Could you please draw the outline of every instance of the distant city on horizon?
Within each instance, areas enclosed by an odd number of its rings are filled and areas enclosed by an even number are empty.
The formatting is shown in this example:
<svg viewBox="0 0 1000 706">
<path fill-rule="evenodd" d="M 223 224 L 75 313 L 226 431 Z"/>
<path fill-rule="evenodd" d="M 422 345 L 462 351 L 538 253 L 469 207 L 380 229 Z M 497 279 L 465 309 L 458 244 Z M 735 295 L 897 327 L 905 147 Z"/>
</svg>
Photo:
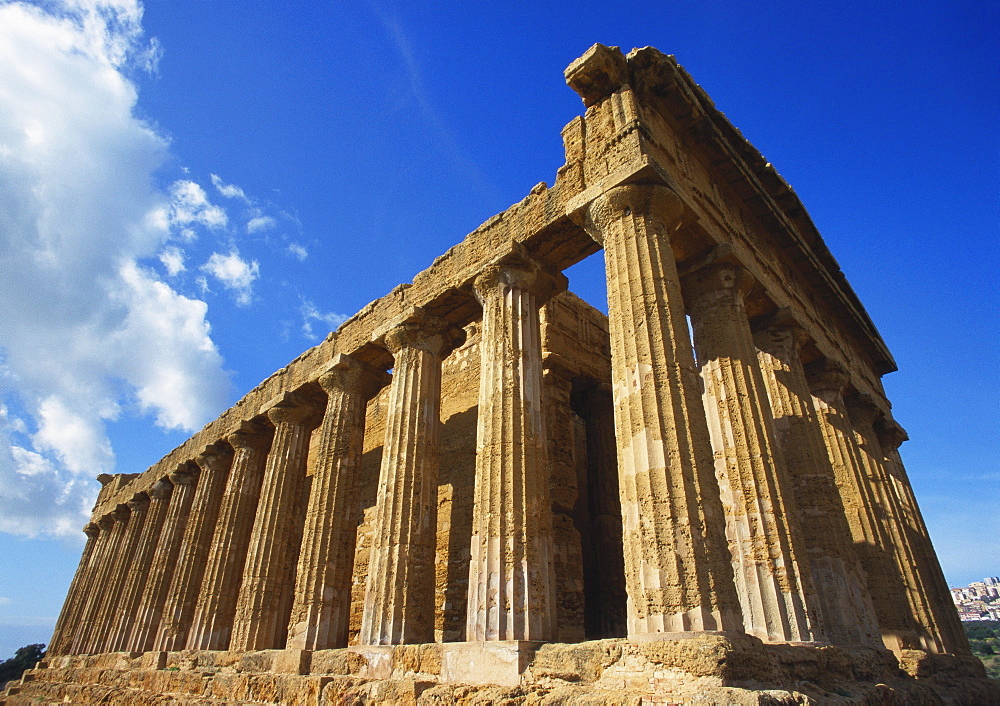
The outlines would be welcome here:
<svg viewBox="0 0 1000 706">
<path fill-rule="evenodd" d="M 971 582 L 968 587 L 951 588 L 952 598 L 958 610 L 960 619 L 964 622 L 986 620 L 1000 621 L 1000 577 L 987 577 L 980 581 Z"/>
</svg>

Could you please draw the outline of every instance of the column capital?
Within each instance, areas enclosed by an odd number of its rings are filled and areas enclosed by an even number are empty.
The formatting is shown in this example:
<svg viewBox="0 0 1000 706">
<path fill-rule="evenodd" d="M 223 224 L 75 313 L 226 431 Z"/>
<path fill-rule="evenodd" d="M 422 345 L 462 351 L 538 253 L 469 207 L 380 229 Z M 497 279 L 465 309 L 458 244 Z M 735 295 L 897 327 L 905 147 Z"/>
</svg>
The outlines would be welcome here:
<svg viewBox="0 0 1000 706">
<path fill-rule="evenodd" d="M 270 443 L 273 430 L 265 425 L 250 421 L 243 421 L 236 429 L 225 436 L 224 440 L 232 446 L 234 450 L 245 449 L 263 449 Z"/>
<path fill-rule="evenodd" d="M 304 399 L 298 394 L 286 391 L 264 405 L 261 410 L 274 425 L 285 423 L 306 425 L 315 419 L 318 411 L 315 405 Z"/>
<path fill-rule="evenodd" d="M 127 504 L 119 504 L 110 514 L 112 518 L 115 522 L 126 523 L 131 515 L 131 510 Z"/>
<path fill-rule="evenodd" d="M 755 282 L 735 256 L 727 245 L 721 245 L 713 249 L 706 258 L 682 275 L 682 286 L 683 294 L 689 308 L 708 298 L 716 298 L 719 294 L 733 296 L 738 293 L 744 297 L 752 290 Z"/>
<path fill-rule="evenodd" d="M 789 349 L 800 350 L 810 339 L 809 334 L 799 322 L 789 307 L 783 307 L 753 322 L 752 328 L 754 332 L 755 341 L 761 349 L 769 352 L 779 349 Z"/>
<path fill-rule="evenodd" d="M 168 478 L 172 482 L 174 486 L 183 485 L 194 485 L 197 481 L 201 469 L 188 463 L 184 463 L 179 465 L 176 469 L 168 474 Z"/>
<path fill-rule="evenodd" d="M 883 414 L 882 411 L 875 402 L 873 397 L 866 393 L 859 393 L 850 397 L 845 400 L 850 418 L 855 424 L 867 426 L 873 425 L 877 418 Z"/>
<path fill-rule="evenodd" d="M 233 454 L 232 450 L 219 444 L 212 444 L 205 447 L 205 449 L 197 456 L 195 460 L 198 465 L 203 471 L 218 472 L 225 471 L 229 466 L 232 460 Z"/>
<path fill-rule="evenodd" d="M 654 218 L 670 231 L 676 230 L 682 222 L 687 211 L 686 204 L 674 190 L 662 184 L 652 183 L 632 183 L 613 187 L 593 199 L 585 208 L 584 227 L 592 238 L 603 245 L 604 231 L 623 218 L 637 215 Z"/>
<path fill-rule="evenodd" d="M 338 391 L 358 393 L 366 400 L 374 396 L 379 390 L 390 382 L 392 376 L 347 354 L 338 353 L 321 369 L 317 382 L 328 395 Z"/>
<path fill-rule="evenodd" d="M 106 531 L 112 528 L 114 521 L 112 514 L 107 514 L 98 519 L 96 524 L 97 524 L 100 530 Z"/>
<path fill-rule="evenodd" d="M 83 527 L 83 531 L 89 538 L 93 538 L 97 537 L 99 533 L 101 528 L 98 524 L 93 522 L 89 522 Z"/>
<path fill-rule="evenodd" d="M 490 297 L 499 295 L 505 288 L 513 288 L 525 290 L 535 295 L 539 306 L 555 294 L 566 289 L 568 282 L 565 276 L 560 272 L 554 271 L 530 257 L 520 247 L 511 253 L 486 266 L 475 278 L 473 284 L 475 295 L 481 304 Z"/>
<path fill-rule="evenodd" d="M 157 481 L 151 488 L 149 492 L 150 498 L 154 500 L 166 500 L 171 497 L 173 489 L 173 485 L 168 478 L 164 477 Z"/>
<path fill-rule="evenodd" d="M 824 358 L 812 362 L 805 366 L 807 378 L 811 392 L 815 394 L 823 392 L 833 392 L 837 394 L 842 394 L 851 378 L 846 370 L 838 363 L 828 358 Z"/>
<path fill-rule="evenodd" d="M 422 307 L 414 307 L 402 320 L 387 331 L 384 338 L 385 345 L 395 357 L 402 348 L 413 348 L 426 351 L 443 359 L 466 339 L 464 330 L 443 319 L 429 315 Z"/>
<path fill-rule="evenodd" d="M 884 451 L 888 452 L 899 448 L 901 444 L 909 439 L 908 435 L 903 427 L 894 419 L 890 416 L 886 416 L 877 424 L 875 429 L 878 439 L 880 445 Z"/>
<path fill-rule="evenodd" d="M 148 509 L 150 502 L 150 497 L 147 493 L 143 492 L 141 493 L 136 493 L 126 504 L 132 512 L 144 512 Z"/>
</svg>

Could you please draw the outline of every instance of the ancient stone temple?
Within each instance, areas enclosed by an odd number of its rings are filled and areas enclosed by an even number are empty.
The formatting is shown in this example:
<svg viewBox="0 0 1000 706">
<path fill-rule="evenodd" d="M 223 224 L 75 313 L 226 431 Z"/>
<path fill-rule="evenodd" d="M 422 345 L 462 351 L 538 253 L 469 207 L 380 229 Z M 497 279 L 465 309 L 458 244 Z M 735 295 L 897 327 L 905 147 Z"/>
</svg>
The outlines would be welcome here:
<svg viewBox="0 0 1000 706">
<path fill-rule="evenodd" d="M 563 129 L 566 158 L 553 186 L 538 184 L 522 202 L 491 218 L 412 280 L 372 303 L 153 466 L 140 474 L 104 475 L 81 560 L 44 662 L 8 691 L 5 702 L 208 703 L 505 702 L 560 703 L 814 703 L 839 698 L 851 703 L 988 703 L 1000 696 L 970 651 L 897 450 L 907 435 L 894 419 L 880 380 L 895 362 L 795 194 L 672 58 L 648 47 L 629 54 L 597 44 L 565 71 L 587 110 Z M 603 248 L 606 261 L 608 317 L 569 293 L 563 270 Z"/>
</svg>

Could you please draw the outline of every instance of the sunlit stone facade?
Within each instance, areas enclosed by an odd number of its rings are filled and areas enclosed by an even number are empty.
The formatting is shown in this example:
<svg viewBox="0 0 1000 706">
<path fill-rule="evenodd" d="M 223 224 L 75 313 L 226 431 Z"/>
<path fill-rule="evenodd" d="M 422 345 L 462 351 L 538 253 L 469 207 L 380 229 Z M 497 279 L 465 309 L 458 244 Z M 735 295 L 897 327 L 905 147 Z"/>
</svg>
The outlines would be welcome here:
<svg viewBox="0 0 1000 706">
<path fill-rule="evenodd" d="M 133 690 L 250 701 L 250 678 L 270 679 L 271 701 L 332 702 L 348 693 L 370 700 L 410 699 L 458 683 L 688 697 L 809 683 L 848 683 L 860 693 L 880 682 L 904 696 L 918 683 L 900 676 L 897 665 L 922 678 L 945 669 L 974 693 L 980 680 L 896 448 L 906 436 L 893 418 L 880 378 L 896 368 L 892 357 L 794 193 L 672 59 L 649 47 L 628 54 L 598 44 L 568 68 L 565 77 L 587 108 L 562 131 L 567 155 L 553 186 L 538 184 L 524 200 L 486 222 L 412 280 L 369 305 L 143 474 L 104 476 L 83 556 L 51 643 L 49 663 L 20 689 L 88 698 L 119 683 L 79 672 L 97 668 L 143 676 Z M 569 293 L 563 270 L 603 248 L 607 269 L 608 317 Z M 721 665 L 704 673 L 693 653 L 709 649 Z M 201 671 L 200 692 L 172 675 Z M 806 677 L 788 665 L 819 663 Z"/>
</svg>

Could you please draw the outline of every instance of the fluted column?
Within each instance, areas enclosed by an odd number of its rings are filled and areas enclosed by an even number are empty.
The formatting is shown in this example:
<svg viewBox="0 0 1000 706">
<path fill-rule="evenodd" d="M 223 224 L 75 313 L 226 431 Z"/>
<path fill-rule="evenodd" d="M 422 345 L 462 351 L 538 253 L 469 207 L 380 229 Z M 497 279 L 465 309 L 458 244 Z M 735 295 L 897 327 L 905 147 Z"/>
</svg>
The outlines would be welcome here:
<svg viewBox="0 0 1000 706">
<path fill-rule="evenodd" d="M 444 321 L 418 313 L 386 334 L 385 344 L 394 358 L 371 549 L 360 635 L 360 644 L 420 644 L 434 641 L 434 608 L 440 426 L 441 361 L 461 339 L 461 332 Z"/>
<path fill-rule="evenodd" d="M 822 640 L 822 629 L 796 509 L 786 468 L 774 440 L 774 422 L 743 299 L 752 283 L 737 263 L 721 262 L 699 269 L 685 280 L 685 294 L 689 301 L 694 347 L 705 386 L 704 401 L 723 506 L 726 513 L 726 531 L 733 562 L 733 570 L 746 632 L 769 642 Z"/>
<path fill-rule="evenodd" d="M 798 517 L 822 614 L 825 636 L 834 644 L 849 645 L 881 643 L 877 621 L 865 581 L 864 572 L 853 550 L 850 531 L 839 496 L 799 353 L 808 336 L 783 310 L 753 336 L 771 403 L 777 442 L 787 468 L 798 511 Z"/>
<path fill-rule="evenodd" d="M 100 533 L 98 546 L 95 551 L 94 564 L 89 574 L 87 590 L 73 629 L 72 637 L 67 640 L 67 654 L 85 654 L 87 649 L 96 613 L 100 610 L 100 605 L 104 595 L 103 589 L 111 566 L 114 562 L 114 553 L 122 535 L 120 523 L 116 522 L 113 513 L 100 518 L 97 523 Z"/>
<path fill-rule="evenodd" d="M 920 568 L 920 560 L 915 551 L 905 527 L 902 510 L 896 488 L 886 471 L 884 455 L 878 443 L 873 424 L 881 412 L 866 395 L 855 395 L 847 401 L 847 410 L 853 425 L 861 460 L 877 498 L 880 517 L 887 538 L 905 589 L 913 621 L 917 627 L 921 646 L 925 650 L 936 653 L 944 652 L 944 648 L 936 618 L 930 604 L 929 591 Z"/>
<path fill-rule="evenodd" d="M 142 596 L 129 643 L 129 651 L 142 652 L 152 649 L 159 629 L 168 592 L 176 569 L 178 556 L 188 521 L 199 473 L 197 468 L 188 463 L 168 475 L 173 488 L 162 530 L 152 560 L 150 571 Z"/>
<path fill-rule="evenodd" d="M 851 532 L 855 551 L 865 571 L 867 584 L 884 644 L 895 651 L 920 647 L 914 624 L 907 608 L 907 595 L 896 566 L 891 541 L 887 539 L 878 510 L 880 503 L 866 472 L 843 397 L 848 377 L 841 367 L 825 358 L 809 364 L 806 369 L 818 421 Z"/>
<path fill-rule="evenodd" d="M 263 483 L 235 613 L 230 650 L 257 650 L 284 647 L 289 614 L 286 593 L 293 590 L 299 537 L 294 536 L 297 525 L 296 512 L 304 483 L 311 428 L 317 411 L 289 394 L 265 412 L 275 427 L 275 435 L 267 458 Z"/>
<path fill-rule="evenodd" d="M 114 566 L 107 576 L 106 582 L 102 588 L 103 595 L 101 609 L 95 621 L 95 626 L 89 645 L 89 652 L 94 653 L 110 652 L 110 637 L 116 618 L 122 595 L 123 588 L 144 523 L 149 503 L 149 497 L 143 493 L 135 496 L 121 507 L 127 508 L 127 513 L 122 513 L 123 532 L 122 537 L 113 557 Z"/>
<path fill-rule="evenodd" d="M 526 259 L 520 258 L 486 268 L 475 281 L 475 292 L 483 307 L 475 482 L 466 635 L 466 640 L 553 640 L 556 635 L 555 579 L 553 571 L 553 542 L 547 458 L 547 446 L 541 401 L 542 373 L 539 308 L 555 290 L 565 288 L 565 277 L 547 274 Z"/>
<path fill-rule="evenodd" d="M 153 557 L 163 524 L 166 517 L 173 488 L 172 484 L 164 478 L 153 485 L 148 494 L 148 508 L 143 526 L 131 561 L 127 568 L 127 575 L 119 603 L 114 615 L 113 627 L 108 651 L 128 651 L 132 631 L 150 571 Z M 133 522 L 136 516 L 133 509 Z"/>
<path fill-rule="evenodd" d="M 949 653 L 966 655 L 971 653 L 969 642 L 960 620 L 949 589 L 900 456 L 898 448 L 907 438 L 905 431 L 890 418 L 876 428 L 879 445 L 883 454 L 888 476 L 899 498 L 905 529 L 913 546 L 918 568 L 930 593 L 928 597 L 945 651 Z"/>
<path fill-rule="evenodd" d="M 271 441 L 272 430 L 266 426 L 244 421 L 239 429 L 226 437 L 226 441 L 233 447 L 234 453 L 204 574 L 187 640 L 187 649 L 226 650 L 229 645 L 236 605 L 260 494 L 267 454 Z"/>
<path fill-rule="evenodd" d="M 287 647 L 313 650 L 347 647 L 351 588 L 358 519 L 358 488 L 360 459 L 363 447 L 366 403 L 386 383 L 387 375 L 345 355 L 337 355 L 318 382 L 327 394 L 327 404 L 320 429 L 319 449 L 309 498 L 295 585 L 295 597 L 288 629 Z"/>
<path fill-rule="evenodd" d="M 224 490 L 233 455 L 229 448 L 219 445 L 210 445 L 195 460 L 201 469 L 174 574 L 168 591 L 161 624 L 154 646 L 157 650 L 171 651 L 184 649 L 200 590 L 202 580 Z"/>
<path fill-rule="evenodd" d="M 619 485 L 621 499 L 628 611 L 629 637 L 688 631 L 743 630 L 724 531 L 724 519 L 701 395 L 701 385 L 693 355 L 670 236 L 680 226 L 685 207 L 678 196 L 665 186 L 640 184 L 615 187 L 591 203 L 587 212 L 589 234 L 605 246 Z"/>
<path fill-rule="evenodd" d="M 89 523 L 82 529 L 87 537 L 86 543 L 77 569 L 71 582 L 65 603 L 56 624 L 47 652 L 53 655 L 65 654 L 82 607 L 84 603 L 84 598 L 90 590 L 90 581 L 93 571 L 94 560 L 99 543 L 100 527 L 94 523 Z"/>
</svg>

